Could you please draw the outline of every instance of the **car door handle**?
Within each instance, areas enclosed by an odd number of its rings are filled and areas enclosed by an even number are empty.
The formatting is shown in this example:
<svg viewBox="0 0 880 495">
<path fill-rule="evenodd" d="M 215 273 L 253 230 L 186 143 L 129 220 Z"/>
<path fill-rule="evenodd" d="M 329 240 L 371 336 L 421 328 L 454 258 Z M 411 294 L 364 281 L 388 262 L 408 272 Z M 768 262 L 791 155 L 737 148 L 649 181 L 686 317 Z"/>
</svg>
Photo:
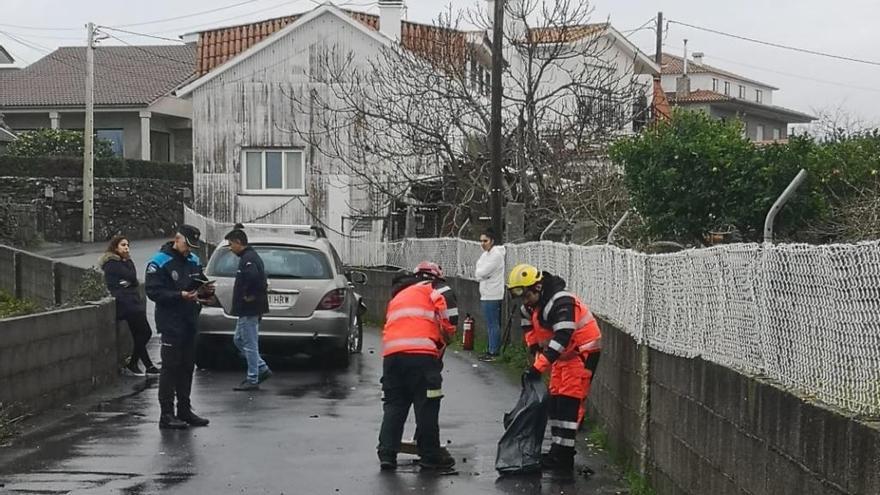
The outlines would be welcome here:
<svg viewBox="0 0 880 495">
<path fill-rule="evenodd" d="M 270 289 L 267 293 L 286 294 L 297 295 L 301 293 L 301 291 L 297 289 Z"/>
</svg>

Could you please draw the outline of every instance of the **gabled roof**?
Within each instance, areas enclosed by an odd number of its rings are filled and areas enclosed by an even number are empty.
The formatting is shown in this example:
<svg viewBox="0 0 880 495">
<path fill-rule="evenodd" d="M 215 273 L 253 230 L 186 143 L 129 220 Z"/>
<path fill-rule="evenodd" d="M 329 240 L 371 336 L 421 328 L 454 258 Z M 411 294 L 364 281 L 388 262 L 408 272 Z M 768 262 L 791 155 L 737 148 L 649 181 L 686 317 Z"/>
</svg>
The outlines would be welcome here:
<svg viewBox="0 0 880 495">
<path fill-rule="evenodd" d="M 739 80 L 768 88 L 772 90 L 780 89 L 768 84 L 708 65 L 698 63 L 692 60 L 688 60 L 688 73 L 704 73 L 715 74 L 729 78 Z M 663 53 L 662 56 L 661 70 L 663 75 L 678 75 L 683 74 L 684 68 L 684 59 L 674 55 Z"/>
<path fill-rule="evenodd" d="M 372 14 L 338 8 L 327 3 L 310 11 L 253 23 L 219 28 L 198 33 L 197 58 L 197 72 L 199 76 L 204 75 L 289 25 L 319 9 L 332 9 L 345 14 L 370 30 L 379 33 L 379 16 Z M 401 21 L 401 43 L 403 47 L 417 52 L 426 51 L 427 47 L 434 39 L 454 37 L 459 37 L 462 44 L 472 36 L 472 32 L 446 29 L 436 26 L 405 21 Z"/>
<path fill-rule="evenodd" d="M 244 50 L 241 56 L 231 56 L 217 68 L 199 78 L 177 91 L 177 96 L 184 96 L 247 59 L 249 57 L 263 50 L 295 29 L 326 13 L 332 14 L 380 43 L 388 44 L 392 41 L 386 37 L 382 36 L 362 23 L 356 21 L 344 11 L 331 4 L 325 3 L 304 15 L 299 16 L 279 30 L 270 33 Z M 203 51 L 200 38 L 200 51 Z"/>
<path fill-rule="evenodd" d="M 749 100 L 741 99 L 707 90 L 696 90 L 686 96 L 679 98 L 674 92 L 665 94 L 670 104 L 674 106 L 686 106 L 696 104 L 708 104 L 734 111 L 740 111 L 747 107 L 749 114 L 768 116 L 791 123 L 807 123 L 813 121 L 815 117 L 798 111 L 778 106 L 759 103 Z"/>
<path fill-rule="evenodd" d="M 188 45 L 121 46 L 100 46 L 95 49 L 95 106 L 147 106 L 159 98 L 168 94 L 193 76 L 195 63 L 195 46 Z M 62 47 L 25 68 L 3 76 L 3 83 L 0 87 L 0 108 L 21 107 L 48 107 L 81 106 L 85 104 L 85 47 Z"/>
</svg>

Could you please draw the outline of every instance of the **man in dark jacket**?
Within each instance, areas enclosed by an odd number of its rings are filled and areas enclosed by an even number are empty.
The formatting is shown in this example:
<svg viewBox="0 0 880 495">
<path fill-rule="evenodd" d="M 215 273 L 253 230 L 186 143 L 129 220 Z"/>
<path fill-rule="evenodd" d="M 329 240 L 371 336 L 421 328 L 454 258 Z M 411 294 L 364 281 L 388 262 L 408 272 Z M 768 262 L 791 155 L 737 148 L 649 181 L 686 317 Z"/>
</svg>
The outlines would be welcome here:
<svg viewBox="0 0 880 495">
<path fill-rule="evenodd" d="M 152 257 L 146 266 L 145 288 L 147 296 L 156 303 L 155 316 L 157 330 L 161 335 L 162 344 L 161 351 L 162 367 L 160 375 L 158 393 L 161 410 L 159 428 L 183 429 L 189 426 L 206 426 L 210 421 L 196 415 L 191 408 L 190 396 L 194 367 L 195 341 L 198 317 L 201 308 L 199 301 L 213 297 L 213 284 L 208 284 L 198 257 L 190 249 L 198 247 L 200 231 L 191 225 L 180 225 L 174 239 L 163 245 L 159 252 Z M 175 395 L 177 399 L 177 415 L 173 414 Z"/>
<path fill-rule="evenodd" d="M 259 390 L 259 384 L 269 378 L 273 374 L 259 353 L 259 327 L 261 316 L 269 311 L 267 291 L 268 285 L 263 262 L 258 253 L 248 245 L 248 239 L 244 230 L 237 228 L 228 233 L 225 238 L 229 243 L 230 250 L 240 258 L 233 290 L 231 314 L 238 317 L 233 341 L 247 362 L 247 375 L 240 385 L 233 388 L 237 391 L 248 391 Z"/>
</svg>

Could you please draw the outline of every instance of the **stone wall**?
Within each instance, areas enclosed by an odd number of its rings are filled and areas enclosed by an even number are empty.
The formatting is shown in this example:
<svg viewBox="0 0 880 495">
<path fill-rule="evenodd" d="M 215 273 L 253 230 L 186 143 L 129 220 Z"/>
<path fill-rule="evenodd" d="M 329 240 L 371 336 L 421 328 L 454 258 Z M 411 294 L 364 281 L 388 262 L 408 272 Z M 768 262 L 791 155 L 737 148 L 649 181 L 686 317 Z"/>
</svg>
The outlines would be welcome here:
<svg viewBox="0 0 880 495">
<path fill-rule="evenodd" d="M 124 233 L 133 238 L 144 238 L 168 236 L 183 220 L 183 205 L 191 201 L 192 187 L 191 183 L 147 178 L 95 178 L 95 240 L 109 239 L 115 233 Z M 17 205 L 28 205 L 27 214 L 20 213 L 22 224 L 37 223 L 39 232 L 47 241 L 81 240 L 82 210 L 82 179 L 65 177 L 44 178 L 0 176 L 0 203 L 11 203 Z"/>
</svg>

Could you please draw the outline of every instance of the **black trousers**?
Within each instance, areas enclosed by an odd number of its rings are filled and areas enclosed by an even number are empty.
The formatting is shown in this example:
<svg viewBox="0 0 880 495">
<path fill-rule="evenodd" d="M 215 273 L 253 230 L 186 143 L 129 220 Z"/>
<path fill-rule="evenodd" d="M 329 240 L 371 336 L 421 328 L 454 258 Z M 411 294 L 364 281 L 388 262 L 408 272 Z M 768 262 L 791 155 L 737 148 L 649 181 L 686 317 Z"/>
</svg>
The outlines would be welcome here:
<svg viewBox="0 0 880 495">
<path fill-rule="evenodd" d="M 551 457 L 566 464 L 573 463 L 575 452 L 575 442 L 578 424 L 578 413 L 581 401 L 575 398 L 559 395 L 551 395 L 549 402 L 549 409 L 548 414 L 552 440 L 550 452 Z"/>
<path fill-rule="evenodd" d="M 190 396 L 194 369 L 195 349 L 195 340 L 191 338 L 181 341 L 165 342 L 163 338 L 161 353 L 162 366 L 160 374 L 158 396 L 162 414 L 174 414 L 175 396 L 177 400 L 177 408 L 178 412 L 191 410 Z"/>
<path fill-rule="evenodd" d="M 385 357 L 383 363 L 383 376 L 381 380 L 383 395 L 383 418 L 379 438 L 378 454 L 380 458 L 395 458 L 400 449 L 401 440 L 410 407 L 413 407 L 417 426 L 415 437 L 420 456 L 425 459 L 440 456 L 439 419 L 440 401 L 442 397 L 442 360 L 428 355 L 398 353 Z"/>
<path fill-rule="evenodd" d="M 147 369 L 153 365 L 147 350 L 146 346 L 152 336 L 152 332 L 145 312 L 131 314 L 125 318 L 132 336 L 133 345 L 131 362 L 136 365 L 139 359 Z"/>
</svg>

